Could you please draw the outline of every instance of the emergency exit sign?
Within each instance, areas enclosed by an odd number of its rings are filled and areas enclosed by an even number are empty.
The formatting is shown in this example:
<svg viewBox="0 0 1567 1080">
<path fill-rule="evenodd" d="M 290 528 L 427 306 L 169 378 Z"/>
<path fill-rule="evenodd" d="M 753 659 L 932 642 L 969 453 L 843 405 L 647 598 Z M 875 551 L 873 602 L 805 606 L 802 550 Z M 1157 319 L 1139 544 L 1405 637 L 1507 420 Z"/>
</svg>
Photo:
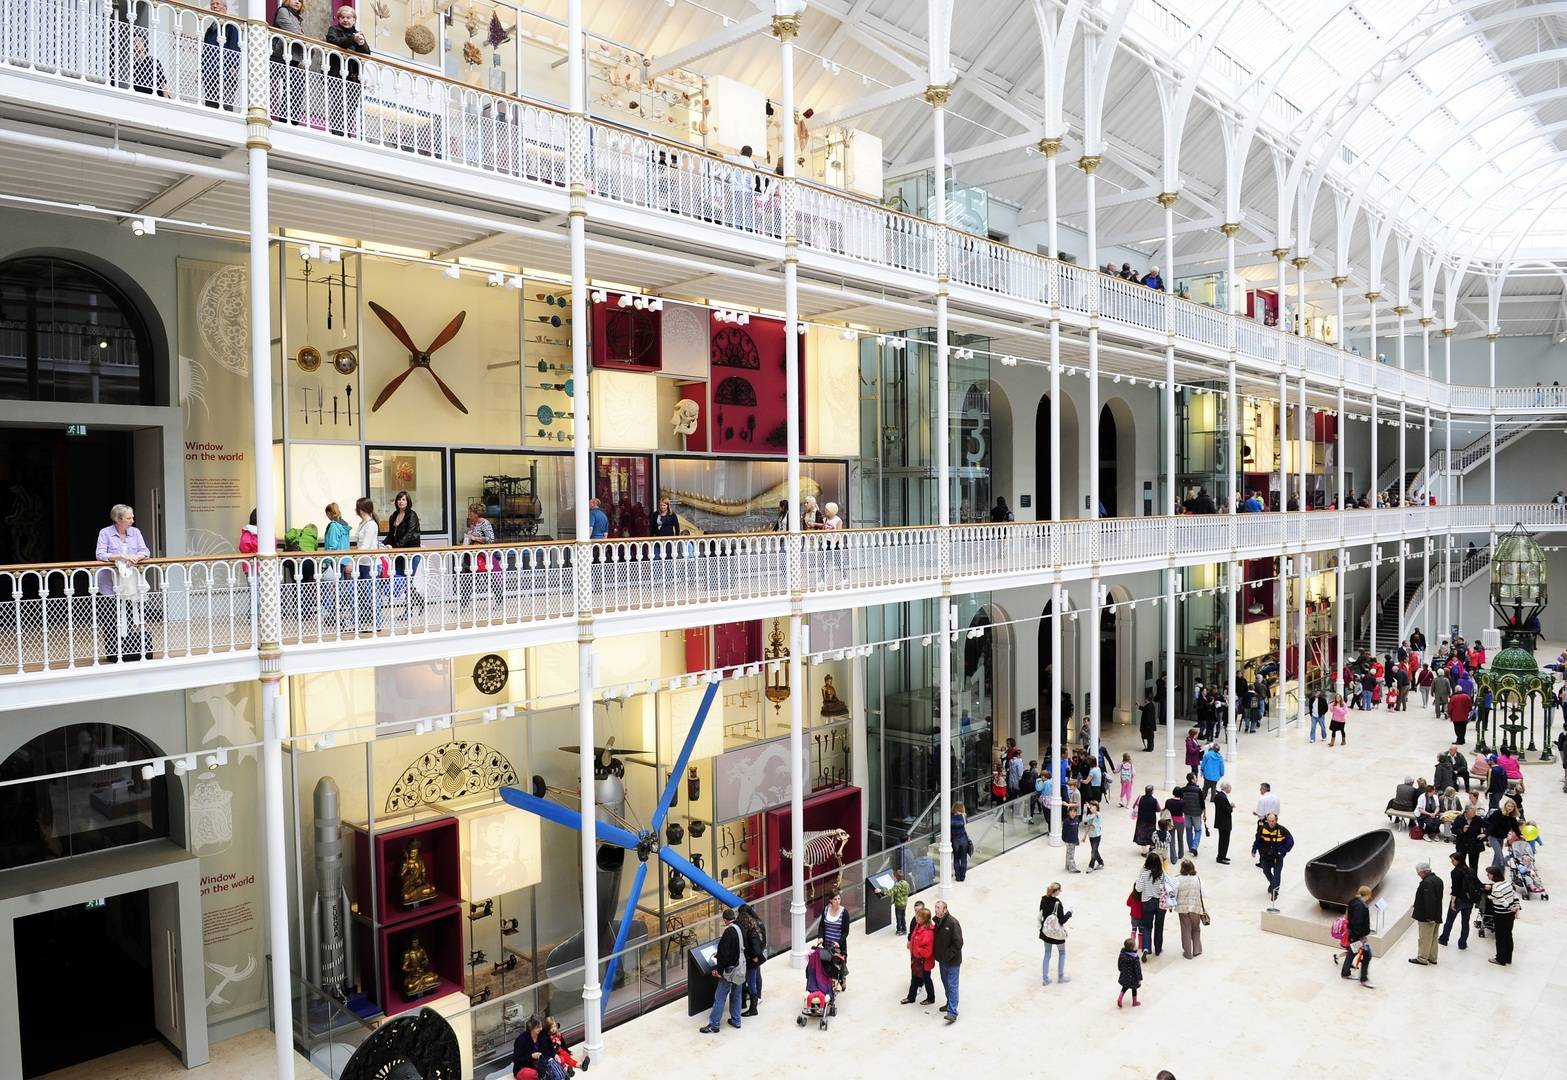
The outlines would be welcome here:
<svg viewBox="0 0 1567 1080">
<path fill-rule="evenodd" d="M 87 425 L 83 424 L 71 424 L 66 426 L 65 431 L 65 435 L 69 437 L 85 437 L 88 433 Z"/>
</svg>

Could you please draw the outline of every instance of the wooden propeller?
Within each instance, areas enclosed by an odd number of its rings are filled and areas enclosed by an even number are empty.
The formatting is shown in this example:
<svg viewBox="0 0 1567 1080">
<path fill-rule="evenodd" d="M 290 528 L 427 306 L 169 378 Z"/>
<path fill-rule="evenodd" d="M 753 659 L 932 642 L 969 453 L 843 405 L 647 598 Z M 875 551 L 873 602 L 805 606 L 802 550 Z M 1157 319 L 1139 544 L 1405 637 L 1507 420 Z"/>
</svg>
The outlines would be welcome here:
<svg viewBox="0 0 1567 1080">
<path fill-rule="evenodd" d="M 431 355 L 454 338 L 462 327 L 467 311 L 458 312 L 425 350 L 418 349 L 399 320 L 387 310 L 372 300 L 367 304 L 387 328 L 408 351 L 408 369 L 390 381 L 383 389 L 372 405 L 372 412 L 377 411 L 415 370 L 422 368 L 430 374 L 447 400 L 463 414 L 468 414 L 468 409 L 431 367 Z"/>
</svg>

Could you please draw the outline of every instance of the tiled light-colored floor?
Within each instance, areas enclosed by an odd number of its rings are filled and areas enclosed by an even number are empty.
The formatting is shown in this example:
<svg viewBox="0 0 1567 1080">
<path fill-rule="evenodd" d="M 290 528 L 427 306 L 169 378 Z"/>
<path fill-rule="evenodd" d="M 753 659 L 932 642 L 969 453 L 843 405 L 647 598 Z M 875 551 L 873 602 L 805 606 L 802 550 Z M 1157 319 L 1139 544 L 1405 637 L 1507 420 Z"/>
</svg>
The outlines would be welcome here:
<svg viewBox="0 0 1567 1080">
<path fill-rule="evenodd" d="M 1041 841 L 971 871 L 949 900 L 966 936 L 960 1021 L 948 1028 L 932 1007 L 898 1004 L 909 979 L 906 952 L 890 928 L 868 939 L 854 927 L 850 984 L 829 1032 L 794 1024 L 805 982 L 784 956 L 767 964 L 762 1014 L 738 1030 L 703 1036 L 680 1003 L 608 1032 L 603 1066 L 625 1079 L 749 1076 L 768 1068 L 818 1068 L 840 1075 L 1020 1075 L 1063 1061 L 1084 1077 L 1151 1078 L 1164 1067 L 1181 1079 L 1232 1077 L 1319 1077 L 1349 1070 L 1360 1076 L 1470 1076 L 1475 1063 L 1463 1048 L 1486 1045 L 1491 1072 L 1515 1080 L 1562 1075 L 1554 1038 L 1567 1008 L 1567 891 L 1552 901 L 1527 903 L 1518 925 L 1516 963 L 1506 970 L 1487 964 L 1491 943 L 1471 936 L 1469 950 L 1443 949 L 1437 969 L 1409 965 L 1418 940 L 1412 931 L 1373 964 L 1374 992 L 1339 980 L 1330 949 L 1261 931 L 1265 881 L 1246 854 L 1258 780 L 1272 782 L 1298 844 L 1286 865 L 1286 890 L 1301 890 L 1304 862 L 1345 838 L 1387 823 L 1379 812 L 1404 774 L 1427 775 L 1451 728 L 1416 707 L 1404 714 L 1350 712 L 1348 748 L 1307 744 L 1304 732 L 1246 736 L 1231 771 L 1238 813 L 1229 867 L 1212 863 L 1214 837 L 1205 840 L 1198 863 L 1212 917 L 1200 959 L 1183 960 L 1175 916 L 1169 916 L 1164 955 L 1147 965 L 1142 1008 L 1116 1010 L 1116 954 L 1129 926 L 1125 899 L 1137 868 L 1128 814 L 1112 808 L 1107 816 L 1106 869 L 1092 875 L 1064 875 L 1062 851 Z M 1559 764 L 1529 766 L 1526 807 L 1547 840 L 1539 860 L 1546 882 L 1566 888 L 1567 811 Z M 1068 984 L 1042 987 L 1035 921 L 1039 894 L 1056 879 L 1072 909 Z M 1421 858 L 1445 872 L 1448 845 L 1409 840 L 1401 831 L 1392 875 L 1410 875 Z M 1155 755 L 1134 754 L 1141 781 L 1163 778 L 1163 745 Z M 1118 750 L 1136 743 L 1119 732 L 1108 741 Z"/>
<path fill-rule="evenodd" d="M 176 1080 L 183 1077 L 192 1080 L 271 1080 L 275 1076 L 273 1035 L 269 1028 L 246 1033 L 212 1046 L 208 1064 L 193 1070 L 185 1070 L 170 1050 L 160 1043 L 143 1045 L 101 1059 L 48 1074 L 44 1080 Z M 296 1054 L 295 1073 L 297 1080 L 326 1080 L 322 1074 Z"/>
<path fill-rule="evenodd" d="M 1164 1067 L 1180 1078 L 1316 1078 L 1349 1069 L 1362 1076 L 1460 1077 L 1473 1074 L 1473 1050 L 1483 1044 L 1491 1073 L 1516 1080 L 1561 1076 L 1555 1037 L 1567 1008 L 1567 857 L 1567 803 L 1559 764 L 1528 766 L 1526 808 L 1548 842 L 1539 855 L 1544 879 L 1565 890 L 1555 901 L 1528 903 L 1518 924 L 1516 963 L 1506 970 L 1487 964 L 1491 944 L 1472 935 L 1470 950 L 1444 949 L 1436 970 L 1408 965 L 1418 939 L 1412 931 L 1373 963 L 1374 992 L 1340 981 L 1329 949 L 1260 930 L 1266 899 L 1262 875 L 1246 857 L 1258 781 L 1272 782 L 1298 845 L 1286 865 L 1286 892 L 1299 891 L 1305 861 L 1348 836 L 1386 824 L 1379 810 L 1404 774 L 1427 775 L 1451 728 L 1415 706 L 1404 714 L 1350 712 L 1348 747 L 1309 746 L 1303 731 L 1245 736 L 1230 772 L 1238 814 L 1229 867 L 1212 863 L 1214 836 L 1205 840 L 1198 864 L 1213 920 L 1198 960 L 1182 959 L 1176 919 L 1169 916 L 1164 955 L 1147 965 L 1142 1008 L 1117 1010 L 1115 957 L 1127 930 L 1126 895 L 1137 869 L 1129 815 L 1112 807 L 1108 812 L 1104 872 L 1066 876 L 1062 851 L 1041 840 L 973 870 L 949 900 L 967 937 L 959 1023 L 945 1026 L 933 1007 L 899 1004 L 909 977 L 903 942 L 888 929 L 868 939 L 854 927 L 850 984 L 829 1032 L 794 1024 L 805 984 L 784 956 L 768 963 L 762 1014 L 740 1030 L 707 1037 L 680 1002 L 610 1031 L 593 1073 L 628 1080 L 753 1076 L 762 1066 L 781 1076 L 820 1070 L 839 1076 L 1010 1075 L 1065 1061 L 1081 1077 L 1151 1078 Z M 52 1076 L 49 1080 L 170 1080 L 183 1076 L 254 1080 L 272 1076 L 271 1034 L 260 1030 L 213 1047 L 211 1065 L 187 1074 L 162 1046 L 144 1047 Z M 1041 986 L 1035 918 L 1039 894 L 1056 879 L 1073 911 L 1067 985 Z M 1421 858 L 1446 872 L 1447 845 L 1411 841 L 1400 831 L 1393 875 L 1410 875 Z M 1141 783 L 1163 778 L 1163 744 L 1154 755 L 1134 754 Z M 1106 740 L 1117 750 L 1138 744 L 1122 729 Z M 299 1077 L 321 1076 L 300 1059 Z"/>
</svg>

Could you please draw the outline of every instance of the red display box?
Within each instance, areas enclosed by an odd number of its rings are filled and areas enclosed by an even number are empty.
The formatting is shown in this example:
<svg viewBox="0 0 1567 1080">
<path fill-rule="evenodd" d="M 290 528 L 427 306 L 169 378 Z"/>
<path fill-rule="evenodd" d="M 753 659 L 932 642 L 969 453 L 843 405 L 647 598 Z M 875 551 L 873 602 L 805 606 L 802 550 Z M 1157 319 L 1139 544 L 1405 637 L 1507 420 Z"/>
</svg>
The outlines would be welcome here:
<svg viewBox="0 0 1567 1080">
<path fill-rule="evenodd" d="M 662 316 L 660 311 L 619 306 L 620 293 L 609 293 L 605 301 L 593 305 L 591 320 L 591 360 L 594 367 L 630 371 L 655 372 L 662 369 Z"/>
<path fill-rule="evenodd" d="M 804 830 L 807 834 L 837 828 L 844 830 L 850 835 L 842 856 L 845 866 L 862 858 L 860 823 L 861 788 L 846 785 L 805 799 L 803 804 Z M 788 887 L 791 876 L 791 860 L 781 853 L 791 845 L 792 816 L 791 807 L 787 804 L 765 812 L 766 895 Z M 807 869 L 809 910 L 813 915 L 819 910 L 821 897 L 810 894 L 816 891 L 809 882 L 832 875 L 835 868 L 830 864 Z"/>
<path fill-rule="evenodd" d="M 361 960 L 361 985 L 373 988 L 376 1002 L 388 1017 L 464 989 L 466 952 L 463 909 L 455 906 L 447 906 L 390 927 L 382 927 L 375 933 L 381 960 L 379 981 L 375 982 L 368 958 Z M 429 958 L 429 969 L 441 979 L 435 987 L 415 998 L 409 998 L 403 992 L 402 956 L 410 941 L 416 935 Z"/>
<path fill-rule="evenodd" d="M 425 917 L 434 910 L 461 904 L 460 827 L 456 817 L 443 816 L 376 833 L 372 835 L 355 826 L 355 896 L 360 914 L 369 917 L 380 927 L 389 927 Z M 409 845 L 415 840 L 419 841 L 427 880 L 438 890 L 430 899 L 412 907 L 403 904 L 399 871 Z M 370 867 L 376 867 L 374 896 L 372 890 Z M 370 909 L 366 908 L 366 898 L 371 900 Z"/>
</svg>

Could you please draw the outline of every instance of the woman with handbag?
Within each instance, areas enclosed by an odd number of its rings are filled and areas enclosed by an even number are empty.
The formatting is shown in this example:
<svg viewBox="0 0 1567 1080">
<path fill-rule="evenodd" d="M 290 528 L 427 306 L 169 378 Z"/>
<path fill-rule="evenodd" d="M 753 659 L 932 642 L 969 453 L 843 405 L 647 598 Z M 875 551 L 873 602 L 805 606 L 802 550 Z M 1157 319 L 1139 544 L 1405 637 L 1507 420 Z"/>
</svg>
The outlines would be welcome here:
<svg viewBox="0 0 1567 1080">
<path fill-rule="evenodd" d="M 1049 974 L 1052 949 L 1057 951 L 1057 982 L 1064 983 L 1071 981 L 1065 974 L 1066 946 L 1068 932 L 1065 925 L 1072 913 L 1066 909 L 1060 898 L 1061 884 L 1054 882 L 1047 887 L 1046 893 L 1040 898 L 1039 913 L 1039 936 L 1044 945 L 1042 969 L 1042 985 L 1048 986 L 1052 981 Z"/>
<path fill-rule="evenodd" d="M 1141 904 L 1140 932 L 1143 959 L 1162 954 L 1163 931 L 1166 911 L 1166 876 L 1162 859 L 1157 851 L 1150 851 L 1134 885 L 1134 891 Z"/>
<path fill-rule="evenodd" d="M 1201 929 L 1208 921 L 1201 881 L 1191 859 L 1184 859 L 1176 883 L 1177 901 L 1176 906 L 1180 927 L 1183 956 L 1189 960 L 1202 954 Z"/>
</svg>

